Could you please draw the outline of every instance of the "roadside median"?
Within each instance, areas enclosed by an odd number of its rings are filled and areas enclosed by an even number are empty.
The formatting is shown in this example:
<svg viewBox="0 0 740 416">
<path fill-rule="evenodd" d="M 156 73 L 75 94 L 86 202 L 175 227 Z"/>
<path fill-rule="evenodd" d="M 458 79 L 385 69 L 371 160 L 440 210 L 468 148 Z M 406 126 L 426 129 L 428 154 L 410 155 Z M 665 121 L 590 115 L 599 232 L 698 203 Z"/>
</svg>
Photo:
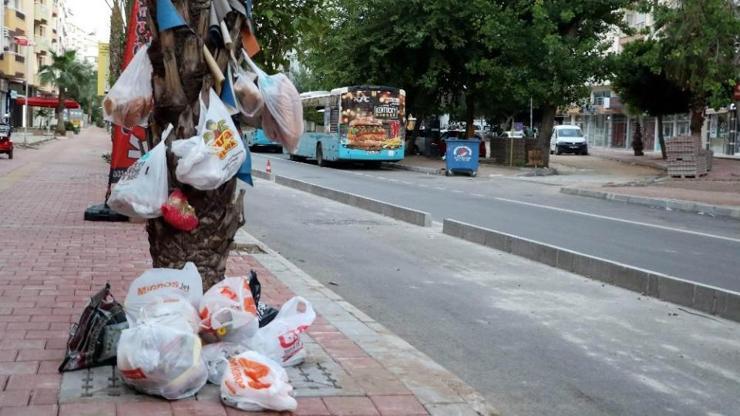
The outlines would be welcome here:
<svg viewBox="0 0 740 416">
<path fill-rule="evenodd" d="M 539 262 L 557 268 L 665 301 L 689 307 L 705 313 L 740 322 L 740 293 L 694 282 L 584 254 L 502 232 L 446 218 L 443 223 L 443 233 L 455 237 Z"/>
</svg>

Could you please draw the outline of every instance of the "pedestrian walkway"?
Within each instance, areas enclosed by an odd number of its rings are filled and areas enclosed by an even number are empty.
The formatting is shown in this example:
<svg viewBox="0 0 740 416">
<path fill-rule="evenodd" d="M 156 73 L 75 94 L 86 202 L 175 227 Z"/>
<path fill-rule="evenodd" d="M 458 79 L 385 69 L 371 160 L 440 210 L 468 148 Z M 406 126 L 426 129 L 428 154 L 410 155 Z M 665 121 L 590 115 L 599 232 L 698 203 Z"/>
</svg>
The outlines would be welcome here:
<svg viewBox="0 0 740 416">
<path fill-rule="evenodd" d="M 62 359 L 70 325 L 77 320 L 89 297 L 107 282 L 111 283 L 114 295 L 122 302 L 130 282 L 151 265 L 144 224 L 83 222 L 83 211 L 90 205 L 100 203 L 105 193 L 108 166 L 100 156 L 109 151 L 110 142 L 104 130 L 91 128 L 83 132 L 72 147 L 61 141 L 48 143 L 35 150 L 24 149 L 14 160 L 0 160 L 0 243 L 3 248 L 0 254 L 0 416 L 47 415 L 226 415 L 249 414 L 221 406 L 215 387 L 206 388 L 194 398 L 172 402 L 134 394 L 125 386 L 119 395 L 74 395 L 75 389 L 85 390 L 78 385 L 62 390 L 61 385 L 74 382 L 76 373 L 57 374 L 57 368 Z M 245 275 L 250 268 L 256 270 L 263 284 L 263 295 L 269 304 L 279 305 L 296 294 L 306 297 L 314 304 L 319 316 L 308 333 L 309 367 L 295 369 L 304 379 L 293 378 L 298 398 L 298 415 L 458 415 L 492 414 L 479 395 L 459 379 L 266 247 L 259 249 L 263 254 L 253 254 L 245 247 L 260 247 L 259 243 L 241 231 L 237 239 L 241 244 L 229 259 L 227 268 L 230 275 Z"/>
</svg>

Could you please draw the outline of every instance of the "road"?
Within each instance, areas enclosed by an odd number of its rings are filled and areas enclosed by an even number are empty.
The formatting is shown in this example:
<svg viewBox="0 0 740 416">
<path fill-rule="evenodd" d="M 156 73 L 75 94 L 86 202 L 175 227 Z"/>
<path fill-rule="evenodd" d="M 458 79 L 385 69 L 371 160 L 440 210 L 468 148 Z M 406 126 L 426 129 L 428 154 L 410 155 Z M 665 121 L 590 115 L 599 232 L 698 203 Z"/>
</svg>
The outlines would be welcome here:
<svg viewBox="0 0 740 416">
<path fill-rule="evenodd" d="M 550 179 L 540 182 L 533 178 L 492 177 L 486 178 L 448 177 L 396 170 L 368 170 L 350 167 L 338 168 L 320 168 L 314 164 L 291 162 L 281 155 L 253 154 L 253 166 L 262 170 L 270 158 L 273 173 L 349 192 L 432 213 L 435 222 L 450 218 L 630 265 L 740 292 L 740 221 L 669 211 L 561 194 L 557 183 Z"/>
<path fill-rule="evenodd" d="M 740 405 L 740 332 L 736 323 L 697 315 L 676 306 L 441 234 L 438 228 L 417 227 L 258 179 L 254 188 L 248 189 L 245 201 L 247 230 L 348 301 L 478 389 L 503 415 L 531 416 L 538 415 L 736 415 Z M 273 165 L 282 174 L 285 168 L 278 162 Z"/>
</svg>

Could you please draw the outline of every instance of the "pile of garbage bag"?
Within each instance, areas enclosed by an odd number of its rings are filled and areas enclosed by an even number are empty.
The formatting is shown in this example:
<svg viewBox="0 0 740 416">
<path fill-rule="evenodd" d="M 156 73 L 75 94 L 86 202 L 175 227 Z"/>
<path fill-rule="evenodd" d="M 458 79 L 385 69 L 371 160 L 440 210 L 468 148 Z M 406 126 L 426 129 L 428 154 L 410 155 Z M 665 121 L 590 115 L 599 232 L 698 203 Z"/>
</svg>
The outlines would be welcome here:
<svg viewBox="0 0 740 416">
<path fill-rule="evenodd" d="M 299 365 L 306 359 L 306 352 L 301 336 L 315 320 L 316 315 L 310 303 L 301 297 L 291 298 L 278 311 L 260 302 L 261 286 L 254 271 L 245 277 L 228 277 L 203 293 L 201 278 L 194 264 L 188 262 L 182 269 L 150 269 L 132 282 L 124 303 L 128 327 L 121 332 L 117 347 L 117 364 L 122 380 L 137 391 L 171 400 L 181 399 L 193 396 L 208 382 L 219 385 L 223 404 L 245 410 L 294 411 L 298 404 L 292 396 L 293 389 L 284 367 Z"/>
</svg>

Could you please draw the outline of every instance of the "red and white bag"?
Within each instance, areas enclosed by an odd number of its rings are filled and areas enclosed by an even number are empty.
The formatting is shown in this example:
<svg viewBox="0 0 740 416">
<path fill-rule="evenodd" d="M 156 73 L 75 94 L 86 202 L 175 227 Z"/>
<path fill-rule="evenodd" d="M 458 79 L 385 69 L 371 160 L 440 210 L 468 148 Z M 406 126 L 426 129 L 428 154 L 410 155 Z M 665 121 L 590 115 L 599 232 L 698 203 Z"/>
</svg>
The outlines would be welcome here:
<svg viewBox="0 0 740 416">
<path fill-rule="evenodd" d="M 248 279 L 243 277 L 227 277 L 210 288 L 204 295 L 200 303 L 199 311 L 201 322 L 202 335 L 207 342 L 216 341 L 228 341 L 246 345 L 258 330 L 259 324 L 256 306 L 249 285 Z"/>
<path fill-rule="evenodd" d="M 290 385 L 287 373 L 278 363 L 253 351 L 247 351 L 228 360 L 228 365 L 221 383 L 221 400 L 226 405 L 247 411 L 259 411 L 265 409 L 280 411 L 295 411 L 297 407 L 297 402 L 292 396 L 293 387 Z"/>
<path fill-rule="evenodd" d="M 259 329 L 249 344 L 250 348 L 279 363 L 284 367 L 297 365 L 304 361 L 306 353 L 301 337 L 302 333 L 306 331 L 316 318 L 316 314 L 309 302 L 303 298 L 295 296 L 283 305 L 274 320 L 264 327 Z"/>
</svg>

